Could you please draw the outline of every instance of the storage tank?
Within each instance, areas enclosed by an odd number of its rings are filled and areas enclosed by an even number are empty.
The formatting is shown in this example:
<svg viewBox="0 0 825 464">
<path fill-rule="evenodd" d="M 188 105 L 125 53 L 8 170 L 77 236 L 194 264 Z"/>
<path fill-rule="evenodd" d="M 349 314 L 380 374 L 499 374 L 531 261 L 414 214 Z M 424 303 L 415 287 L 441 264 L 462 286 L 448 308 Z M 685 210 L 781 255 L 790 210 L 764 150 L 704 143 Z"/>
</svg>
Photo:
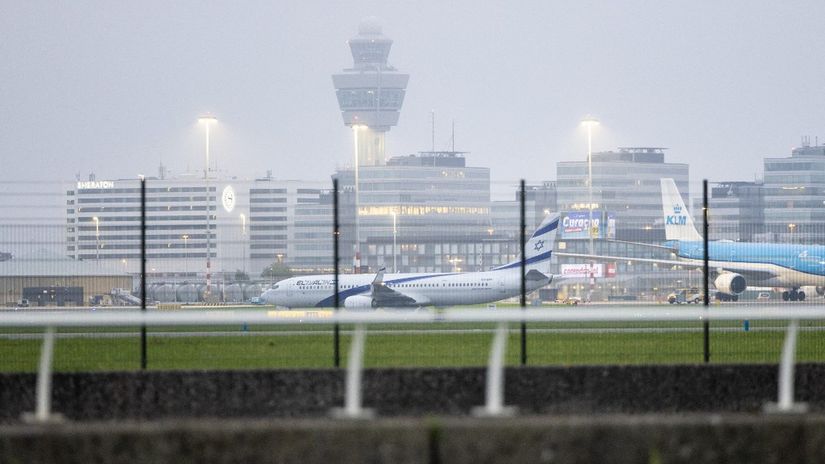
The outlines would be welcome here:
<svg viewBox="0 0 825 464">
<path fill-rule="evenodd" d="M 260 297 L 263 291 L 263 285 L 256 283 L 251 284 L 246 284 L 243 288 L 244 296 L 244 300 L 247 301 L 251 299 L 251 298 Z"/>
<path fill-rule="evenodd" d="M 155 293 L 154 300 L 161 302 L 176 302 L 176 292 L 175 285 L 170 283 L 159 285 L 159 286 L 155 288 Z"/>
<path fill-rule="evenodd" d="M 237 283 L 225 285 L 223 292 L 224 297 L 224 301 L 228 303 L 238 303 L 243 301 L 243 291 L 241 285 Z"/>
<path fill-rule="evenodd" d="M 193 284 L 189 283 L 185 283 L 178 286 L 177 289 L 177 301 L 182 302 L 194 302 L 198 301 L 199 297 L 198 288 Z"/>
</svg>

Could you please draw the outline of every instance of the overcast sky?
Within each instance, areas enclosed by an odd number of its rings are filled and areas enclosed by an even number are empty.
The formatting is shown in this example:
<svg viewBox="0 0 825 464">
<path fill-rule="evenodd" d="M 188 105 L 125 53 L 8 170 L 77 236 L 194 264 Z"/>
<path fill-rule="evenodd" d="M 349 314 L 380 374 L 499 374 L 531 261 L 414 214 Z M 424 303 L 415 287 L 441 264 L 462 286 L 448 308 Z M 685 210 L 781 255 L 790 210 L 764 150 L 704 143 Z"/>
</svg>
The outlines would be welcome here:
<svg viewBox="0 0 825 464">
<path fill-rule="evenodd" d="M 219 120 L 211 147 L 221 169 L 241 177 L 263 176 L 270 168 L 277 178 L 327 180 L 336 166 L 349 165 L 352 155 L 351 132 L 343 126 L 330 75 L 353 65 L 346 41 L 355 35 L 363 17 L 378 16 L 385 35 L 394 40 L 389 63 L 411 76 L 399 123 L 388 133 L 388 154 L 407 154 L 431 148 L 431 109 L 436 113 L 436 149 L 449 149 L 451 120 L 456 122 L 456 149 L 467 151 L 470 165 L 490 166 L 494 180 L 554 179 L 557 161 L 586 158 L 586 142 L 578 121 L 591 113 L 603 122 L 594 137 L 595 151 L 624 146 L 669 146 L 666 161 L 690 163 L 692 180 L 750 180 L 761 174 L 763 156 L 787 156 L 803 135 L 825 139 L 825 3 L 821 1 L 570 1 L 498 2 L 460 1 L 378 2 L 260 1 L 0 1 L 0 182 L 28 179 L 70 180 L 94 171 L 100 180 L 156 173 L 161 160 L 175 173 L 203 167 L 203 130 L 196 125 L 197 115 L 211 111 Z"/>
</svg>

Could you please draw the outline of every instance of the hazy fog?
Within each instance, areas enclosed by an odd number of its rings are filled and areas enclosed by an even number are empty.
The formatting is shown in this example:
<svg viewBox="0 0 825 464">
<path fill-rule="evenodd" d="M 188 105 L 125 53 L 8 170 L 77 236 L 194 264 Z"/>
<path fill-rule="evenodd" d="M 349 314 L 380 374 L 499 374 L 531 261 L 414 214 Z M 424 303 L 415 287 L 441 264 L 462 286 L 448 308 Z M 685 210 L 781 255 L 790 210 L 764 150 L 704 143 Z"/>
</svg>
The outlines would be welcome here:
<svg viewBox="0 0 825 464">
<path fill-rule="evenodd" d="M 555 162 L 584 156 L 586 145 L 578 121 L 589 112 L 603 121 L 594 141 L 595 150 L 626 146 L 669 146 L 667 161 L 690 163 L 692 179 L 751 179 L 762 170 L 762 156 L 786 156 L 803 134 L 825 138 L 825 33 L 825 2 L 692 1 L 688 2 L 625 1 L 443 2 L 327 2 L 81 1 L 65 2 L 0 0 L 0 181 L 44 179 L 69 180 L 95 171 L 99 178 L 132 177 L 140 173 L 155 174 L 161 161 L 174 172 L 203 168 L 202 131 L 195 122 L 199 113 L 212 112 L 220 121 L 213 133 L 213 151 L 221 168 L 236 176 L 256 176 L 272 168 L 276 177 L 325 180 L 336 166 L 348 164 L 352 157 L 351 133 L 342 122 L 329 75 L 352 65 L 346 40 L 354 36 L 363 17 L 378 16 L 385 35 L 395 40 L 389 62 L 411 76 L 399 124 L 387 138 L 390 155 L 431 149 L 431 109 L 436 113 L 436 149 L 449 148 L 451 120 L 456 122 L 456 149 L 470 151 L 469 164 L 491 166 L 493 179 L 555 179 Z"/>
</svg>

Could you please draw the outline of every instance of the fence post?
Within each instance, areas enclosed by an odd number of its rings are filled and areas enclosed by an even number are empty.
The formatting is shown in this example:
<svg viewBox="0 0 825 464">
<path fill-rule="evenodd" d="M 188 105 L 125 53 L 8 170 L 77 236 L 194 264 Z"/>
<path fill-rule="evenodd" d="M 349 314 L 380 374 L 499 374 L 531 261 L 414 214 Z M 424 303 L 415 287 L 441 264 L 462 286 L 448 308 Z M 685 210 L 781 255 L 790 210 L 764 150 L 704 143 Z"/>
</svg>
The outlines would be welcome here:
<svg viewBox="0 0 825 464">
<path fill-rule="evenodd" d="M 337 313 L 340 308 L 339 283 L 339 240 L 340 236 L 339 217 L 339 197 L 338 180 L 336 177 L 333 181 L 333 222 L 334 262 L 333 266 L 334 270 L 334 312 Z M 340 367 L 340 324 L 336 321 L 334 328 L 334 350 L 334 365 L 336 368 Z"/>
<path fill-rule="evenodd" d="M 146 179 L 142 175 L 140 179 L 141 191 L 141 244 L 140 248 L 141 258 L 141 312 L 146 312 L 147 279 L 146 272 L 146 263 L 147 259 L 146 246 Z M 147 368 L 147 341 L 146 324 L 141 324 L 141 369 L 144 370 Z M 207 206 L 207 217 L 210 213 Z M 210 234 L 209 229 L 206 234 Z M 209 194 L 207 190 L 207 199 Z"/>
<path fill-rule="evenodd" d="M 520 267 L 520 303 L 522 311 L 526 311 L 526 218 L 525 199 L 526 195 L 525 190 L 525 180 L 521 178 L 520 185 L 520 250 L 521 254 Z M 521 351 L 520 361 L 522 366 L 527 365 L 527 338 L 526 323 L 522 320 L 520 327 Z"/>
<path fill-rule="evenodd" d="M 486 378 L 485 401 L 485 405 L 473 408 L 472 412 L 474 416 L 485 417 L 513 416 L 516 412 L 516 407 L 508 407 L 504 405 L 504 360 L 506 349 L 508 334 L 508 327 L 506 322 L 499 322 L 496 329 L 488 363 Z"/>
<path fill-rule="evenodd" d="M 40 423 L 60 421 L 63 419 L 60 414 L 51 414 L 53 348 L 54 350 L 55 329 L 52 325 L 45 328 L 40 360 L 36 384 L 36 409 L 34 413 L 24 413 L 23 418 L 24 422 Z"/>
<path fill-rule="evenodd" d="M 799 322 L 796 318 L 789 322 L 783 347 L 779 369 L 778 388 L 778 398 L 777 403 L 769 403 L 764 406 L 765 412 L 772 413 L 802 413 L 807 412 L 807 403 L 794 403 L 795 357 Z"/>
<path fill-rule="evenodd" d="M 709 216 L 708 193 L 708 182 L 705 178 L 703 181 L 703 272 L 704 308 L 708 312 L 710 299 L 709 292 Z M 709 363 L 710 359 L 710 349 L 709 322 L 706 318 L 703 324 L 703 358 L 705 363 Z"/>
<path fill-rule="evenodd" d="M 362 382 L 364 349 L 366 332 L 364 323 L 357 323 L 355 327 L 349 355 L 345 385 L 345 403 L 343 408 L 333 408 L 332 413 L 333 417 L 348 419 L 367 419 L 374 416 L 374 412 L 370 409 L 362 407 Z"/>
</svg>

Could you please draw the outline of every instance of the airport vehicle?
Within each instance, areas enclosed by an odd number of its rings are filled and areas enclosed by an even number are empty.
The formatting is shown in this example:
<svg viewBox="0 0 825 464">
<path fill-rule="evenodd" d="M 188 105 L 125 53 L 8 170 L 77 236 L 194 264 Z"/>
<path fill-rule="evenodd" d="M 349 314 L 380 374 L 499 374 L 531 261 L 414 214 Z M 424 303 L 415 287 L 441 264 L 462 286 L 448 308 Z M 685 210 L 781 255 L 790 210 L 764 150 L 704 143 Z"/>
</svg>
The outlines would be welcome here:
<svg viewBox="0 0 825 464">
<path fill-rule="evenodd" d="M 784 301 L 804 301 L 807 294 L 799 289 L 804 286 L 814 286 L 818 295 L 825 295 L 825 246 L 796 244 L 712 241 L 708 243 L 709 266 L 713 283 L 717 290 L 716 298 L 723 301 L 737 301 L 739 296 L 748 286 L 785 288 L 782 297 Z M 673 179 L 665 178 L 660 180 L 662 192 L 663 216 L 667 241 L 662 245 L 638 244 L 645 246 L 652 246 L 669 250 L 676 258 L 671 260 L 644 258 L 596 256 L 581 254 L 558 254 L 562 256 L 572 256 L 604 260 L 622 260 L 684 266 L 699 269 L 703 269 L 704 249 L 703 238 L 696 229 L 692 218 L 685 206 Z"/>
<path fill-rule="evenodd" d="M 570 305 L 577 305 L 581 302 L 581 298 L 577 297 L 564 297 L 566 298 L 561 298 L 556 300 L 556 303 Z"/>
<path fill-rule="evenodd" d="M 343 274 L 339 276 L 339 301 L 343 307 L 351 309 L 365 309 L 383 307 L 401 307 L 446 306 L 460 304 L 476 304 L 493 302 L 519 295 L 521 288 L 521 257 L 515 261 L 483 272 L 454 273 L 408 273 L 386 274 L 384 267 L 375 274 Z M 282 280 L 263 292 L 262 297 L 267 303 L 285 307 L 334 307 L 334 276 L 328 274 L 296 277 Z M 559 221 L 559 214 L 550 214 L 538 227 L 526 243 L 525 268 L 526 291 L 531 292 L 548 284 L 554 279 L 550 271 L 550 261 Z"/>
<path fill-rule="evenodd" d="M 668 303 L 673 304 L 691 303 L 698 304 L 704 300 L 702 292 L 697 288 L 681 288 L 683 289 L 678 289 L 674 292 L 670 293 L 667 298 Z"/>
</svg>

